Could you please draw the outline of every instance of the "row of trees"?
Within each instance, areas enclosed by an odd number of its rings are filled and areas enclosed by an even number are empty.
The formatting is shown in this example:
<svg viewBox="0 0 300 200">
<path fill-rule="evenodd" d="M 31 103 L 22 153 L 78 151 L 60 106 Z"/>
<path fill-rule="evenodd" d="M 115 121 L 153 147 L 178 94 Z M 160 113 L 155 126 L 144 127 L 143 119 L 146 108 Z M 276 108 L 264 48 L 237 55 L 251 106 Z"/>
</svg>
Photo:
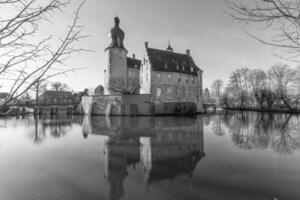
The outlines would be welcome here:
<svg viewBox="0 0 300 200">
<path fill-rule="evenodd" d="M 38 100 L 38 96 L 44 92 L 48 89 L 59 92 L 60 91 L 71 91 L 71 89 L 67 84 L 60 82 L 54 82 L 50 84 L 49 84 L 46 82 L 40 82 L 42 83 L 35 84 L 34 87 L 33 87 L 21 97 L 19 98 L 22 99 L 27 99 L 25 100 L 33 99 L 31 95 L 30 94 L 31 92 L 35 94 L 35 99 Z"/>
<path fill-rule="evenodd" d="M 262 108 L 269 107 L 285 107 L 291 109 L 296 108 L 300 106 L 300 65 L 297 70 L 292 68 L 287 65 L 281 64 L 276 64 L 265 71 L 261 69 L 255 69 L 241 68 L 232 72 L 227 85 L 225 87 L 224 81 L 220 80 L 214 80 L 211 86 L 211 94 L 217 104 L 226 106 L 227 107 L 238 107 L 242 108 L 247 107 L 258 107 Z"/>
</svg>

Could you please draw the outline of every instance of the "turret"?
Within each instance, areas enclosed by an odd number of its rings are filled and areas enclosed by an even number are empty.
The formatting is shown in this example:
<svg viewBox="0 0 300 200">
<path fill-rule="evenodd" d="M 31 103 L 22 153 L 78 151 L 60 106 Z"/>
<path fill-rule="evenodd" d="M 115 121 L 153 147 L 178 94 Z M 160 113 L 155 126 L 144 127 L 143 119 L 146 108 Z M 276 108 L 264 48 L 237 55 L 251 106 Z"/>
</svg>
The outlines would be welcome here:
<svg viewBox="0 0 300 200">
<path fill-rule="evenodd" d="M 123 31 L 120 27 L 120 20 L 117 16 L 114 19 L 115 26 L 110 30 L 109 37 L 111 40 L 110 44 L 105 50 L 106 58 L 106 62 L 104 72 L 104 95 L 119 94 L 124 94 L 127 88 L 127 53 L 128 53 L 124 46 L 123 42 L 125 37 L 125 33 Z"/>
</svg>

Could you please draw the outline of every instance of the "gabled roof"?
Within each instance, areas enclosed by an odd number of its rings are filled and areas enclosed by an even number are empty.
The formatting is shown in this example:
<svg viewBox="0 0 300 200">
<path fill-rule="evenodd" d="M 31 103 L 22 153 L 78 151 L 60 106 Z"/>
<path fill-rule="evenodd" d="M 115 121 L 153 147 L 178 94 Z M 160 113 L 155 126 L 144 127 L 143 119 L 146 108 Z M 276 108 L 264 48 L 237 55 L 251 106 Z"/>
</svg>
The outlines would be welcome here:
<svg viewBox="0 0 300 200">
<path fill-rule="evenodd" d="M 191 56 L 184 54 L 176 53 L 169 51 L 150 48 L 147 48 L 147 54 L 151 63 L 153 71 L 175 72 L 198 76 L 197 75 L 198 71 L 202 71 L 194 62 Z"/>
<path fill-rule="evenodd" d="M 1 92 L 0 93 L 0 99 L 4 99 L 8 97 L 9 95 L 9 93 Z"/>
<path fill-rule="evenodd" d="M 140 70 L 141 64 L 141 60 L 136 59 L 128 57 L 127 58 L 127 67 L 130 68 L 134 69 L 135 68 L 139 70 Z"/>
</svg>

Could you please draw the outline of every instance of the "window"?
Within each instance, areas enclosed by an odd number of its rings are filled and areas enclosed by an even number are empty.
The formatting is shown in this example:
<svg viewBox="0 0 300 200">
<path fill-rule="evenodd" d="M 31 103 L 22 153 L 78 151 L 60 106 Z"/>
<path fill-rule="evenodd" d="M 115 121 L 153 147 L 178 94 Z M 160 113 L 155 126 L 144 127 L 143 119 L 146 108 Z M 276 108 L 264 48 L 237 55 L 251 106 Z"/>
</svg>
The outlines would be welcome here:
<svg viewBox="0 0 300 200">
<path fill-rule="evenodd" d="M 156 91 L 156 96 L 159 97 L 160 97 L 162 92 L 161 89 L 162 88 L 157 88 Z"/>
<path fill-rule="evenodd" d="M 170 74 L 168 74 L 168 78 L 171 79 L 172 77 L 172 75 Z"/>
<path fill-rule="evenodd" d="M 157 78 L 160 78 L 160 73 L 157 73 Z"/>
<path fill-rule="evenodd" d="M 194 68 L 192 66 L 191 68 L 191 72 L 194 72 Z"/>
<path fill-rule="evenodd" d="M 132 71 L 130 69 L 128 75 L 131 76 L 132 75 Z"/>
<path fill-rule="evenodd" d="M 178 87 L 177 96 L 180 97 L 181 97 L 182 94 L 181 90 L 183 89 L 179 88 Z"/>
<path fill-rule="evenodd" d="M 179 70 L 179 65 L 177 63 L 176 69 Z"/>
<path fill-rule="evenodd" d="M 165 64 L 165 68 L 167 69 L 168 68 L 168 64 L 166 62 Z"/>
<path fill-rule="evenodd" d="M 185 70 L 185 66 L 183 64 L 182 68 L 183 72 Z"/>
<path fill-rule="evenodd" d="M 167 88 L 167 94 L 170 98 L 172 95 L 172 89 L 171 88 Z"/>
</svg>

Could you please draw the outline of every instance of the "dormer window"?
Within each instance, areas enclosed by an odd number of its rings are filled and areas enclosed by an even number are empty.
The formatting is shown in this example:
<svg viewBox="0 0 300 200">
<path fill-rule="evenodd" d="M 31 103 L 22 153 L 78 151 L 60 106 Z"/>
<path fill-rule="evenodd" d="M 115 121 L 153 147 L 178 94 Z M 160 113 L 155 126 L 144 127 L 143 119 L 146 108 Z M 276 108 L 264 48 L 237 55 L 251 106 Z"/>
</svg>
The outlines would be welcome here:
<svg viewBox="0 0 300 200">
<path fill-rule="evenodd" d="M 165 64 L 165 69 L 169 68 L 168 67 L 168 64 L 166 62 Z"/>
<path fill-rule="evenodd" d="M 191 68 L 191 72 L 194 72 L 194 68 L 192 66 Z"/>
</svg>

